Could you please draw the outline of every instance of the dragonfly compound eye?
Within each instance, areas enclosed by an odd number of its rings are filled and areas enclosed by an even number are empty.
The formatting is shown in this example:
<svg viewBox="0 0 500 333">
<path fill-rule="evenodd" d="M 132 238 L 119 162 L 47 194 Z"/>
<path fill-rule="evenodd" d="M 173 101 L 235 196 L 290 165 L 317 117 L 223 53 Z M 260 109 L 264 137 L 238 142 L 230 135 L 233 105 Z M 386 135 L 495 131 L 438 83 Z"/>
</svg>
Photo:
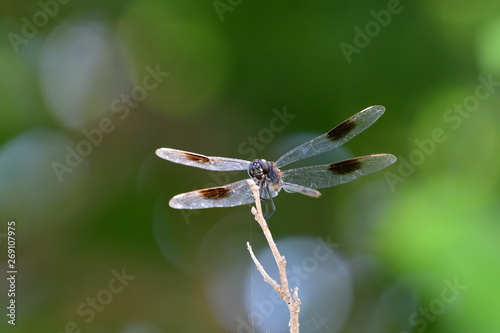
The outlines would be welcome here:
<svg viewBox="0 0 500 333">
<path fill-rule="evenodd" d="M 269 164 L 267 161 L 263 160 L 255 160 L 249 165 L 248 172 L 251 177 L 255 179 L 260 180 L 269 172 Z"/>
</svg>

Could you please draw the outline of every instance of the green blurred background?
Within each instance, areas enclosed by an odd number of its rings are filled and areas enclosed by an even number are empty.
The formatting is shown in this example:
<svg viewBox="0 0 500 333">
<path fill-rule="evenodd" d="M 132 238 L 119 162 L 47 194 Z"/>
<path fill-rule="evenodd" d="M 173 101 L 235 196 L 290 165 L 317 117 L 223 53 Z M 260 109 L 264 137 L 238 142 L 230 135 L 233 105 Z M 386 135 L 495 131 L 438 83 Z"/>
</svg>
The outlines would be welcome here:
<svg viewBox="0 0 500 333">
<path fill-rule="evenodd" d="M 326 284 L 301 282 L 301 288 L 317 288 L 304 294 L 302 332 L 500 332 L 498 313 L 500 266 L 499 218 L 500 142 L 500 1 L 369 1 L 365 2 L 293 1 L 278 3 L 252 1 L 67 1 L 4 1 L 0 6 L 0 86 L 0 292 L 1 332 L 249 332 L 237 319 L 257 313 L 259 307 L 252 299 L 262 278 L 254 271 L 244 242 L 251 241 L 257 249 L 264 249 L 262 235 L 246 206 L 185 213 L 168 207 L 168 199 L 178 193 L 244 178 L 247 174 L 218 174 L 163 161 L 153 154 L 158 147 L 171 147 L 209 155 L 275 160 L 291 147 L 327 131 L 366 106 L 381 104 L 387 108 L 384 117 L 341 149 L 305 161 L 305 165 L 373 153 L 393 153 L 400 160 L 388 169 L 336 188 L 324 189 L 319 199 L 283 193 L 275 200 L 278 210 L 269 223 L 276 239 L 304 257 L 313 256 L 301 242 L 320 239 L 334 243 L 332 252 L 345 269 L 342 300 L 332 294 L 331 303 L 314 303 L 317 296 L 339 281 L 329 268 L 311 269 L 310 277 L 320 273 Z M 7 221 L 16 221 L 16 326 L 7 323 Z M 256 332 L 286 332 L 286 321 L 279 317 L 280 327 L 254 322 Z M 288 253 L 289 266 L 294 264 L 294 253 Z M 115 275 L 129 276 L 120 283 Z M 265 314 L 273 322 L 273 310 Z"/>
</svg>

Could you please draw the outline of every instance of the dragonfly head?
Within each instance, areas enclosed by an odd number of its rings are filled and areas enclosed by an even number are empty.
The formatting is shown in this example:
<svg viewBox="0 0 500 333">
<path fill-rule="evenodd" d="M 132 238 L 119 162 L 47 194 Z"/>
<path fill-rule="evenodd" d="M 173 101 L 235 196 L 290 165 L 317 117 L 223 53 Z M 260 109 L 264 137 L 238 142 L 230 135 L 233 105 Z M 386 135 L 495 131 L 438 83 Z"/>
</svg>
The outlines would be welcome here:
<svg viewBox="0 0 500 333">
<path fill-rule="evenodd" d="M 261 180 L 267 175 L 270 170 L 270 164 L 266 160 L 262 159 L 258 160 L 255 160 L 251 162 L 248 168 L 248 172 L 250 177 L 257 180 Z"/>
</svg>

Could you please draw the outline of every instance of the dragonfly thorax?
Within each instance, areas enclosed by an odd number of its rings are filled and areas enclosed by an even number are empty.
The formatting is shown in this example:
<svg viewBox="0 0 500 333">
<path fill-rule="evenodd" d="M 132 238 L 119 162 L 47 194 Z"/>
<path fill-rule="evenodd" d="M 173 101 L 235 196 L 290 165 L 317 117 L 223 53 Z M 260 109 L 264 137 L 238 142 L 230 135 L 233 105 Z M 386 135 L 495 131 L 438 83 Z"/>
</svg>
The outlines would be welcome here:
<svg viewBox="0 0 500 333">
<path fill-rule="evenodd" d="M 248 172 L 249 176 L 257 180 L 261 180 L 269 173 L 270 169 L 270 163 L 263 159 L 259 159 L 261 160 L 256 160 L 250 163 L 249 167 L 248 168 Z"/>
</svg>

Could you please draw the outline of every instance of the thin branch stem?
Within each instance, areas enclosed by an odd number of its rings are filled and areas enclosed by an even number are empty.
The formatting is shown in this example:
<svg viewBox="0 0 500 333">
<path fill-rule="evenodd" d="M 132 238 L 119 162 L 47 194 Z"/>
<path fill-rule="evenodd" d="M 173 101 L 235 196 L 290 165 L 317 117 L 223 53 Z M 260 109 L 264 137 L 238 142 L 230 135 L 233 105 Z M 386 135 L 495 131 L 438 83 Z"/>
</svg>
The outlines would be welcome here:
<svg viewBox="0 0 500 333">
<path fill-rule="evenodd" d="M 281 255 L 274 241 L 266 221 L 263 216 L 260 197 L 259 188 L 253 180 L 249 179 L 248 183 L 253 193 L 255 201 L 255 207 L 252 207 L 251 211 L 263 231 L 279 270 L 280 284 L 270 277 L 258 260 L 253 252 L 251 245 L 247 241 L 247 248 L 258 270 L 261 274 L 266 282 L 270 284 L 280 295 L 280 296 L 287 304 L 290 314 L 289 328 L 291 333 L 299 333 L 299 315 L 301 302 L 298 296 L 298 287 L 294 288 L 293 293 L 289 286 L 286 270 L 286 262 L 285 257 Z"/>
</svg>

